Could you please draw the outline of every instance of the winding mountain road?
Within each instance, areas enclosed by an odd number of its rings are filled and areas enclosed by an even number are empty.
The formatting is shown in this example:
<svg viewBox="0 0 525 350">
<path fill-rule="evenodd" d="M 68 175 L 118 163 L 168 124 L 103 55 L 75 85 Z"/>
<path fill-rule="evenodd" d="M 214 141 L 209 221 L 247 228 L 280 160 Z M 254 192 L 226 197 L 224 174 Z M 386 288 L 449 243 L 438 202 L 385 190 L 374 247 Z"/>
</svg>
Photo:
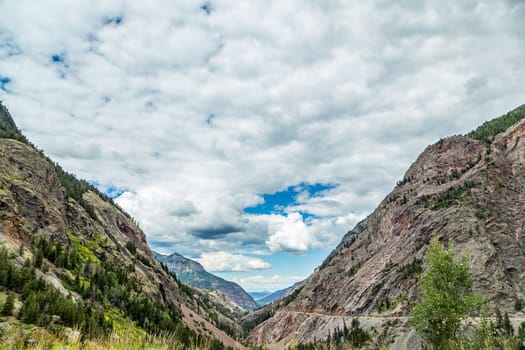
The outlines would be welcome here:
<svg viewBox="0 0 525 350">
<path fill-rule="evenodd" d="M 362 328 L 367 331 L 374 329 L 381 333 L 381 329 L 392 326 L 405 330 L 398 334 L 393 345 L 393 349 L 409 349 L 419 342 L 418 337 L 410 323 L 410 316 L 379 315 L 363 316 L 335 315 L 321 312 L 293 310 L 278 310 L 274 316 L 278 321 L 275 327 L 287 329 L 284 338 L 277 333 L 270 332 L 265 334 L 258 334 L 265 339 L 272 339 L 272 344 L 268 344 L 270 349 L 276 349 L 300 342 L 305 343 L 313 341 L 317 339 L 325 339 L 337 329 L 342 329 L 345 325 L 349 327 L 353 319 L 358 319 Z M 524 321 L 525 323 L 525 315 L 521 313 L 508 317 L 516 332 Z M 480 324 L 481 318 L 477 317 L 473 317 L 465 319 L 465 323 Z M 488 317 L 486 320 L 496 322 L 496 317 Z"/>
</svg>

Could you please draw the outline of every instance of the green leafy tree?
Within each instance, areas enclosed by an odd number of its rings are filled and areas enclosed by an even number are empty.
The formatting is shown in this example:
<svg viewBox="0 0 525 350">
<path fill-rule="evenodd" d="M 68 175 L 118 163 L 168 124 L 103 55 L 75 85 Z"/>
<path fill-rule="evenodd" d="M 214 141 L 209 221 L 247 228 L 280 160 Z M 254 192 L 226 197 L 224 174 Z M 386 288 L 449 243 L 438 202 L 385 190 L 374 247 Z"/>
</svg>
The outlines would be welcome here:
<svg viewBox="0 0 525 350">
<path fill-rule="evenodd" d="M 450 348 L 457 338 L 457 333 L 460 328 L 462 319 L 474 311 L 478 310 L 485 303 L 485 299 L 480 295 L 472 292 L 472 281 L 469 275 L 469 269 L 466 257 L 458 260 L 454 258 L 453 249 L 445 250 L 438 240 L 434 237 L 427 251 L 428 264 L 421 278 L 422 299 L 413 309 L 412 323 L 422 338 L 438 350 Z"/>
</svg>

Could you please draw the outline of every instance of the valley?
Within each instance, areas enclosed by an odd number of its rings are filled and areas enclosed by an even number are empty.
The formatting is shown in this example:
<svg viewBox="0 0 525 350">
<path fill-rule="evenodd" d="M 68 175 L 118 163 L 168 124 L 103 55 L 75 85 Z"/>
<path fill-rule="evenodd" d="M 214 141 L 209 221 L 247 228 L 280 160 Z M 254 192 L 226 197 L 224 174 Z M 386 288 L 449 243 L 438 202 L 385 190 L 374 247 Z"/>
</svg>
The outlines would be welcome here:
<svg viewBox="0 0 525 350">
<path fill-rule="evenodd" d="M 525 0 L 402 1 L 228 0 L 150 1 L 0 0 L 0 350 L 525 350 L 525 67 Z"/>
<path fill-rule="evenodd" d="M 90 184 L 65 171 L 29 142 L 16 126 L 7 108 L 0 105 L 0 278 L 3 316 L 0 320 L 1 340 L 13 348 L 19 346 L 18 333 L 28 343 L 45 333 L 47 345 L 123 337 L 128 341 L 151 335 L 154 343 L 184 348 L 243 349 L 255 346 L 277 349 L 327 342 L 338 345 L 342 338 L 371 349 L 421 349 L 423 340 L 414 329 L 412 311 L 422 297 L 421 277 L 426 273 L 428 247 L 431 239 L 442 247 L 446 245 L 468 265 L 474 291 L 487 300 L 485 317 L 471 316 L 462 318 L 463 325 L 479 327 L 486 321 L 501 330 L 504 319 L 510 332 L 521 337 L 524 328 L 525 224 L 523 213 L 525 209 L 525 105 L 488 122 L 467 135 L 452 136 L 427 147 L 409 168 L 404 177 L 371 214 L 348 232 L 320 266 L 304 281 L 256 300 L 239 286 L 207 272 L 200 264 L 177 253 L 168 256 L 152 252 L 143 232 L 132 217 L 121 209 L 112 199 Z"/>
</svg>

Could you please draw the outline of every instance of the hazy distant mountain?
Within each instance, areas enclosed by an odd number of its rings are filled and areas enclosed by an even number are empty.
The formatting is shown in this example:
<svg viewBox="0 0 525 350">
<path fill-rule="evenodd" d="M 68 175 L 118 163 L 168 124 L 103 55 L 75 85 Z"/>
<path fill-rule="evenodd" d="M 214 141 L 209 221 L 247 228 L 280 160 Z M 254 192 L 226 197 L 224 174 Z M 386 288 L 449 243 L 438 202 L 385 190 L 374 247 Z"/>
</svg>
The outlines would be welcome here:
<svg viewBox="0 0 525 350">
<path fill-rule="evenodd" d="M 257 300 L 261 299 L 273 293 L 269 291 L 257 291 L 253 292 L 248 292 L 257 303 Z"/>
<path fill-rule="evenodd" d="M 221 292 L 242 308 L 248 310 L 253 309 L 257 307 L 255 300 L 241 287 L 237 284 L 207 272 L 201 264 L 188 258 L 176 253 L 169 255 L 164 255 L 154 252 L 156 259 L 166 264 L 170 271 L 174 271 L 179 281 L 199 288 L 215 290 Z"/>
<path fill-rule="evenodd" d="M 262 306 L 280 299 L 285 296 L 293 289 L 303 281 L 299 282 L 298 282 L 293 285 L 283 289 L 275 291 L 276 292 L 253 292 L 249 293 L 255 300 L 258 306 Z"/>
</svg>

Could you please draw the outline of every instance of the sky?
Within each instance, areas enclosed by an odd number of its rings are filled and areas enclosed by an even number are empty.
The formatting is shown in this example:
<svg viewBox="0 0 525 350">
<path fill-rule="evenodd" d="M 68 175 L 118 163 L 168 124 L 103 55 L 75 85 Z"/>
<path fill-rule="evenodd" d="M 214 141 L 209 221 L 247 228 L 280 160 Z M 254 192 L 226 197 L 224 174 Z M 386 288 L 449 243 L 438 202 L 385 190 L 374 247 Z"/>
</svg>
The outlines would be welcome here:
<svg viewBox="0 0 525 350">
<path fill-rule="evenodd" d="M 305 1 L 283 0 L 246 1 L 0 0 L 0 97 L 28 138 L 66 169 L 91 182 L 110 195 L 140 223 L 153 250 L 163 253 L 177 252 L 199 261 L 210 271 L 239 283 L 248 290 L 276 290 L 307 277 L 354 225 L 374 209 L 425 147 L 443 137 L 465 133 L 486 121 L 524 103 L 525 1 L 421 1 Z"/>
</svg>

